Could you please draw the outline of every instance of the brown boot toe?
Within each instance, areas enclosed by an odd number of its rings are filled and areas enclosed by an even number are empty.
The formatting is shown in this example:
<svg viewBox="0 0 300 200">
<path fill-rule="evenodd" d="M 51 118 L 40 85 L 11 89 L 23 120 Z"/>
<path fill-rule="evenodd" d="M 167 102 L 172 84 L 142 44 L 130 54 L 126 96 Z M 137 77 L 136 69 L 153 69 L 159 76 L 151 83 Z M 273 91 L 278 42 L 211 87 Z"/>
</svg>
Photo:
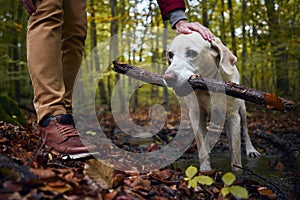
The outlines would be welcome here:
<svg viewBox="0 0 300 200">
<path fill-rule="evenodd" d="M 73 118 L 71 114 L 67 114 L 63 115 L 59 115 L 54 117 L 49 118 L 46 122 L 42 124 L 42 135 L 43 143 L 47 149 L 50 149 L 53 153 L 58 154 L 69 157 L 73 159 L 81 158 L 97 154 L 97 147 L 94 145 L 88 144 L 81 139 L 79 134 L 74 125 Z"/>
</svg>

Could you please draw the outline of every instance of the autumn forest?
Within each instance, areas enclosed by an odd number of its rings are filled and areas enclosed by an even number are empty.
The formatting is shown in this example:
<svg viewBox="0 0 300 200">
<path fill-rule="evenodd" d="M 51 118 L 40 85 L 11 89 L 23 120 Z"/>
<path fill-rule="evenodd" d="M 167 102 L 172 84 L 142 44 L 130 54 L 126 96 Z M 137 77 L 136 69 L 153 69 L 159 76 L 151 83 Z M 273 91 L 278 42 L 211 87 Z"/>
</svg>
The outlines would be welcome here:
<svg viewBox="0 0 300 200">
<path fill-rule="evenodd" d="M 217 1 L 188 1 L 186 13 L 190 21 L 197 21 L 210 28 L 212 32 L 226 44 L 239 59 L 237 65 L 241 74 L 241 83 L 250 87 L 278 94 L 282 96 L 289 97 L 296 101 L 300 99 L 299 60 L 297 54 L 299 50 L 299 11 L 300 7 L 298 0 L 282 1 L 246 1 L 221 0 Z M 32 90 L 26 64 L 26 27 L 28 16 L 20 1 L 9 1 L 3 0 L 0 17 L 2 22 L 0 33 L 1 53 L 0 67 L 1 73 L 1 92 L 13 98 L 19 103 L 26 106 L 31 106 Z M 169 22 L 162 22 L 159 8 L 156 1 L 108 1 L 88 0 L 88 14 L 89 30 L 86 42 L 85 56 L 100 43 L 107 40 L 112 36 L 127 31 L 140 30 L 141 34 L 150 35 L 153 28 L 170 28 Z M 132 55 L 126 60 L 131 63 L 141 62 L 140 51 L 132 51 Z M 156 57 L 154 53 L 152 58 L 147 54 L 143 54 L 146 59 L 156 59 L 163 64 L 164 54 L 158 52 Z M 98 62 L 89 67 L 96 70 L 105 67 L 106 63 L 101 62 L 102 56 L 100 53 Z M 108 79 L 112 79 L 115 74 L 107 74 L 104 80 L 106 95 L 102 95 L 103 98 L 109 96 L 107 91 Z M 126 43 L 118 40 L 113 49 L 128 48 Z M 155 44 L 155 39 L 147 50 L 159 47 L 163 48 L 163 44 Z"/>
<path fill-rule="evenodd" d="M 240 74 L 240 84 L 256 90 L 267 92 L 294 101 L 294 109 L 286 112 L 274 111 L 246 101 L 249 134 L 253 144 L 260 154 L 261 158 L 247 158 L 243 152 L 243 161 L 244 173 L 236 176 L 226 172 L 230 171 L 229 163 L 228 142 L 225 135 L 221 135 L 211 156 L 214 171 L 206 174 L 199 173 L 193 166 L 199 167 L 196 144 L 192 142 L 183 154 L 175 161 L 153 172 L 141 173 L 134 171 L 113 169 L 94 159 L 86 160 L 75 160 L 67 159 L 42 151 L 39 127 L 36 122 L 36 115 L 33 105 L 33 90 L 27 66 L 26 33 L 29 16 L 21 0 L 1 0 L 0 17 L 1 22 L 0 33 L 0 199 L 147 199 L 243 199 L 247 188 L 247 199 L 296 199 L 300 197 L 300 161 L 299 157 L 300 141 L 299 133 L 300 115 L 300 29 L 300 0 L 186 0 L 186 15 L 191 22 L 198 22 L 209 28 L 231 51 L 238 59 L 236 65 Z M 157 2 L 152 0 L 86 0 L 87 8 L 88 30 L 82 64 L 75 86 L 73 97 L 74 110 L 79 119 L 78 130 L 100 141 L 104 138 L 99 136 L 89 115 L 95 114 L 104 133 L 114 144 L 103 148 L 103 155 L 112 151 L 114 145 L 128 152 L 148 153 L 157 151 L 170 144 L 181 129 L 182 118 L 188 115 L 182 111 L 173 90 L 142 82 L 115 72 L 112 62 L 117 61 L 135 66 L 157 74 L 164 74 L 168 66 L 167 55 L 168 45 L 177 34 L 168 21 L 163 21 Z M 125 128 L 145 134 L 144 128 L 155 121 L 162 120 L 158 113 L 162 107 L 167 119 L 156 135 L 147 138 L 137 139 L 126 134 Z M 135 162 L 127 160 L 125 156 L 116 155 L 117 163 L 141 164 L 144 158 Z M 129 120 L 124 129 L 118 126 L 118 120 Z M 114 116 L 114 111 L 124 113 L 129 109 L 129 115 Z M 80 130 L 81 121 L 88 130 Z M 203 182 L 194 182 L 204 177 L 208 179 Z M 132 121 L 139 126 L 130 126 Z M 178 146 L 182 145 L 184 139 L 179 141 Z M 119 105 L 121 110 L 115 111 Z"/>
</svg>

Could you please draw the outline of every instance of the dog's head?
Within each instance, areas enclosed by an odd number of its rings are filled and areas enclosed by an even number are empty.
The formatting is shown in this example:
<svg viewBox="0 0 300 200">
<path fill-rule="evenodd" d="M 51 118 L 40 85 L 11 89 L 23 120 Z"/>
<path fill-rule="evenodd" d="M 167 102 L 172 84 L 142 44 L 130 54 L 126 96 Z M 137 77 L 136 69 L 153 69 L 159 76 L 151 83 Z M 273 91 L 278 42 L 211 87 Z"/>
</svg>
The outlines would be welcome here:
<svg viewBox="0 0 300 200">
<path fill-rule="evenodd" d="M 216 38 L 213 42 L 209 43 L 208 41 L 204 40 L 200 34 L 196 32 L 189 34 L 181 34 L 175 37 L 171 43 L 168 51 L 168 55 L 169 67 L 164 75 L 164 79 L 168 86 L 173 87 L 176 94 L 180 96 L 184 96 L 190 93 L 192 89 L 188 82 L 189 78 L 194 75 L 206 78 L 217 78 L 218 74 L 223 78 L 227 76 L 229 77 L 233 75 L 235 71 L 235 67 L 234 64 L 237 60 L 235 56 L 223 45 L 220 39 Z"/>
</svg>

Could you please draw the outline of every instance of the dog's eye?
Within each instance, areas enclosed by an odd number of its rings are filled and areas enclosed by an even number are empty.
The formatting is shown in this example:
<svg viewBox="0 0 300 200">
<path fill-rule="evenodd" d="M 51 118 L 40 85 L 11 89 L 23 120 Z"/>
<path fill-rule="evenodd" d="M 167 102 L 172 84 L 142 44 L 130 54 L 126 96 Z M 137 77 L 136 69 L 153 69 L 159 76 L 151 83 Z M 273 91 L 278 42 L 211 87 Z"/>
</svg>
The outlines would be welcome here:
<svg viewBox="0 0 300 200">
<path fill-rule="evenodd" d="M 198 54 L 196 51 L 192 50 L 187 50 L 186 53 L 186 57 L 189 58 L 193 58 L 197 56 Z"/>
<path fill-rule="evenodd" d="M 173 60 L 174 54 L 172 52 L 168 52 L 168 61 L 170 65 L 172 61 Z"/>
</svg>

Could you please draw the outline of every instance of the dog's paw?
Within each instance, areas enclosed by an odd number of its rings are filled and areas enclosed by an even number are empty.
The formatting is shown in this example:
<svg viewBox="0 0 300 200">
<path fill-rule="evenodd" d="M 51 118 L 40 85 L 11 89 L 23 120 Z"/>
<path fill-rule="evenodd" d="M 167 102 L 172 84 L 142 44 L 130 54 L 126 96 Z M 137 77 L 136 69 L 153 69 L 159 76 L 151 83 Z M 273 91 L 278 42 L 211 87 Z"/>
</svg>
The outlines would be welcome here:
<svg viewBox="0 0 300 200">
<path fill-rule="evenodd" d="M 205 162 L 200 164 L 200 168 L 199 171 L 202 172 L 208 172 L 212 171 L 212 169 L 210 163 L 211 162 Z"/>
<path fill-rule="evenodd" d="M 253 158 L 260 157 L 261 155 L 257 150 L 253 148 L 253 149 L 249 150 L 248 149 L 246 153 L 248 157 Z"/>
</svg>

